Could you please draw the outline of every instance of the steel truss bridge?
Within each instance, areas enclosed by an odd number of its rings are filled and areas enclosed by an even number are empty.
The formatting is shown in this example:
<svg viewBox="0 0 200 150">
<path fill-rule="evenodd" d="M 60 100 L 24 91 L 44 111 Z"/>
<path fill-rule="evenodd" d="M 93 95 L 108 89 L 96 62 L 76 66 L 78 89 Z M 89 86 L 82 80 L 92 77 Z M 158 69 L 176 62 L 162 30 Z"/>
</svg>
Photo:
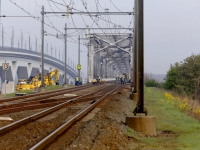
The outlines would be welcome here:
<svg viewBox="0 0 200 150">
<path fill-rule="evenodd" d="M 114 33 L 112 34 L 91 34 L 89 38 L 88 49 L 88 79 L 90 81 L 99 75 L 103 78 L 107 78 L 109 77 L 113 78 L 117 75 L 119 75 L 123 73 L 128 73 L 130 76 L 131 72 L 131 68 L 132 48 L 133 34 L 129 33 L 125 34 L 120 34 Z"/>
</svg>

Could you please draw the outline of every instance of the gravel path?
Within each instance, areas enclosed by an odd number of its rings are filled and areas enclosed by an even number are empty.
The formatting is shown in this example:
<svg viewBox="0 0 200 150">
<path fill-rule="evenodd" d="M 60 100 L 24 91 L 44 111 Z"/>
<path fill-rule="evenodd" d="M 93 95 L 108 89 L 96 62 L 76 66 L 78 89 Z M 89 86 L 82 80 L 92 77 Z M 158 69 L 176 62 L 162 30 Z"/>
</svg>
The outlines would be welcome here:
<svg viewBox="0 0 200 150">
<path fill-rule="evenodd" d="M 126 134 L 127 130 L 127 126 L 125 124 L 125 117 L 132 113 L 131 112 L 133 108 L 129 107 L 131 102 L 128 98 L 129 94 L 129 90 L 127 85 L 122 91 L 118 92 L 117 92 L 108 98 L 106 102 L 102 106 L 100 111 L 96 113 L 95 117 L 90 119 L 91 120 L 86 119 L 83 119 L 80 124 L 78 130 L 67 141 L 62 141 L 62 144 L 60 144 L 59 140 L 53 144 L 47 149 L 51 150 L 54 149 L 54 150 L 58 149 L 69 150 L 110 150 L 122 150 L 129 149 L 129 143 L 133 143 L 134 139 L 133 138 L 129 138 Z M 70 133 L 70 130 L 76 130 L 74 129 L 70 129 L 69 131 Z"/>
</svg>

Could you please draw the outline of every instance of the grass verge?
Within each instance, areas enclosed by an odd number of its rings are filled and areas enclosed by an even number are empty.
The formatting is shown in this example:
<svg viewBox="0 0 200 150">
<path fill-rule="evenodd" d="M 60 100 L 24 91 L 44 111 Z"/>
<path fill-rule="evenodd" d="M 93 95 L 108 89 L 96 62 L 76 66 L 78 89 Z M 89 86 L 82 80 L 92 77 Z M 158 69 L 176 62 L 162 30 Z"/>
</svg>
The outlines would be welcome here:
<svg viewBox="0 0 200 150">
<path fill-rule="evenodd" d="M 164 92 L 158 89 L 154 90 L 151 88 L 145 88 L 145 99 L 144 104 L 148 111 L 148 115 L 151 116 L 155 116 L 156 118 L 156 126 L 157 132 L 169 130 L 167 131 L 171 131 L 175 134 L 171 134 L 168 136 L 148 137 L 144 137 L 138 134 L 131 129 L 130 128 L 127 130 L 127 134 L 137 140 L 136 144 L 135 142 L 130 145 L 130 149 L 147 150 L 183 150 L 181 149 L 188 150 L 196 150 L 200 149 L 200 141 L 199 143 L 200 137 L 199 138 L 200 132 L 200 126 L 199 122 L 178 109 L 171 104 L 166 103 L 162 103 L 161 99 L 165 99 L 164 98 L 163 94 Z"/>
</svg>

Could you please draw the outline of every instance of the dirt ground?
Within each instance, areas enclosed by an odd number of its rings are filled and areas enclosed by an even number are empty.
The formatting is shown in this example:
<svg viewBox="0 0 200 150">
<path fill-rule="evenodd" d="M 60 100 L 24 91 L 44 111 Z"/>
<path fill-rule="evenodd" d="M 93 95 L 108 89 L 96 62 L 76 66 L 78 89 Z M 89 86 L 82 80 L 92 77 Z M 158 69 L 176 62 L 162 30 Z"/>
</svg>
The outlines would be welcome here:
<svg viewBox="0 0 200 150">
<path fill-rule="evenodd" d="M 102 103 L 102 107 L 98 109 L 98 108 L 92 112 L 82 120 L 81 120 L 79 124 L 79 129 L 66 141 L 58 142 L 52 145 L 47 149 L 79 150 L 116 150 L 123 150 L 130 149 L 130 143 L 136 143 L 135 139 L 128 137 L 126 133 L 128 128 L 125 123 L 126 116 L 130 115 L 133 108 L 130 105 L 130 100 L 128 99 L 129 95 L 129 87 L 127 84 L 123 90 L 119 92 L 115 92 L 112 96 L 111 95 L 103 105 Z M 75 130 L 74 128 L 69 130 Z M 68 138 L 63 138 L 66 139 Z"/>
<path fill-rule="evenodd" d="M 128 128 L 125 123 L 126 116 L 129 116 L 133 110 L 133 105 L 131 106 L 129 105 L 133 102 L 128 98 L 129 96 L 129 85 L 125 85 L 123 89 L 112 94 L 114 95 L 107 98 L 106 102 L 101 105 L 93 111 L 87 116 L 79 122 L 78 122 L 76 126 L 68 131 L 66 133 L 69 138 L 65 138 L 60 141 L 59 140 L 50 146 L 48 149 L 59 150 L 119 150 L 129 150 L 137 148 L 137 140 L 131 137 L 126 134 Z M 32 144 L 36 141 L 41 140 L 42 134 L 46 133 L 40 129 L 47 128 L 49 132 L 52 132 L 50 128 L 49 128 L 52 124 L 53 120 L 60 118 L 59 120 L 64 121 L 63 117 L 68 114 L 64 112 L 66 114 L 58 115 L 61 116 L 57 118 L 53 118 L 49 120 L 38 120 L 34 126 L 30 130 L 40 130 L 37 134 L 31 136 L 28 129 L 24 129 L 23 133 L 24 137 L 20 137 L 21 134 L 14 131 L 7 135 L 1 137 L 2 141 L 1 140 L 0 144 L 2 148 L 3 144 L 5 149 L 12 149 L 15 144 L 15 149 L 29 149 Z M 47 122 L 44 124 L 44 128 L 37 125 L 42 123 L 40 122 Z M 32 141 L 29 140 L 28 136 L 29 137 L 35 136 L 35 139 Z M 10 140 L 14 142 L 11 145 Z M 70 135 L 70 130 L 72 131 Z M 56 122 L 59 124 L 59 121 Z M 13 135 L 17 135 L 17 137 Z"/>
</svg>

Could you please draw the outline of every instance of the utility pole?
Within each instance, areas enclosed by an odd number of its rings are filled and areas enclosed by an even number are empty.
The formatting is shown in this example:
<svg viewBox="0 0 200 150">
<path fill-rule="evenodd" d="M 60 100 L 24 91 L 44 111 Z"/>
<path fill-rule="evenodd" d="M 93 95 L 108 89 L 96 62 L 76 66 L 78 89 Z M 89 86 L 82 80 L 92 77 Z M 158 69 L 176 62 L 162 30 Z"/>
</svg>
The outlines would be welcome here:
<svg viewBox="0 0 200 150">
<path fill-rule="evenodd" d="M 35 44 L 35 50 L 37 53 L 37 37 L 35 36 L 36 37 Z"/>
<path fill-rule="evenodd" d="M 55 48 L 55 59 L 56 57 L 56 46 Z"/>
<path fill-rule="evenodd" d="M 46 45 L 46 54 L 48 54 L 48 42 Z"/>
<path fill-rule="evenodd" d="M 87 59 L 87 83 L 89 83 L 89 47 L 91 46 L 87 45 L 88 50 L 87 57 L 88 61 Z M 90 44 L 90 43 L 89 42 L 89 44 Z"/>
<path fill-rule="evenodd" d="M 64 27 L 65 32 L 64 36 L 64 40 L 65 44 L 64 42 L 65 47 L 65 51 L 64 49 L 65 53 L 65 69 L 64 67 L 65 79 L 64 84 L 67 84 L 67 23 L 65 23 L 65 29 Z M 68 58 L 68 60 L 69 60 L 69 59 Z"/>
<path fill-rule="evenodd" d="M 4 47 L 4 29 L 2 24 L 2 47 Z"/>
<path fill-rule="evenodd" d="M 60 48 L 59 50 L 59 61 L 60 59 Z"/>
<path fill-rule="evenodd" d="M 11 26 L 12 27 L 12 31 L 11 42 L 11 49 L 13 46 L 13 27 Z"/>
<path fill-rule="evenodd" d="M 144 107 L 144 41 L 143 34 L 144 30 L 143 15 L 143 0 L 135 0 L 135 22 L 134 20 L 135 24 L 135 41 L 134 39 L 135 47 L 135 56 L 137 60 L 136 69 L 136 89 L 134 90 L 135 92 L 137 104 L 137 106 L 134 111 L 134 115 L 136 115 L 136 113 L 145 113 L 147 116 L 147 112 Z"/>
<path fill-rule="evenodd" d="M 52 43 L 51 45 L 51 57 L 52 55 Z"/>
<path fill-rule="evenodd" d="M 44 77 L 43 79 L 44 73 L 44 6 L 42 6 L 41 16 L 42 14 L 41 18 L 42 16 L 41 26 L 42 30 L 41 28 L 41 61 L 42 59 L 41 66 L 42 66 L 41 69 L 41 87 L 44 88 Z"/>
<path fill-rule="evenodd" d="M 30 46 L 30 33 L 28 31 L 29 35 L 29 51 L 31 49 Z"/>
<path fill-rule="evenodd" d="M 106 79 L 108 77 L 107 74 L 107 63 L 108 61 L 106 57 L 105 69 L 106 75 Z"/>
<path fill-rule="evenodd" d="M 12 47 L 14 47 L 14 29 L 12 27 Z"/>
<path fill-rule="evenodd" d="M 78 65 L 80 65 L 80 36 L 79 34 L 78 41 Z M 78 69 L 78 77 L 80 81 L 80 69 Z"/>
<path fill-rule="evenodd" d="M 21 29 L 21 50 L 23 47 L 23 33 Z"/>
<path fill-rule="evenodd" d="M 6 69 L 5 72 L 5 98 L 6 96 L 6 81 L 7 83 L 6 78 Z M 5 62 L 6 64 L 6 59 Z"/>
</svg>

